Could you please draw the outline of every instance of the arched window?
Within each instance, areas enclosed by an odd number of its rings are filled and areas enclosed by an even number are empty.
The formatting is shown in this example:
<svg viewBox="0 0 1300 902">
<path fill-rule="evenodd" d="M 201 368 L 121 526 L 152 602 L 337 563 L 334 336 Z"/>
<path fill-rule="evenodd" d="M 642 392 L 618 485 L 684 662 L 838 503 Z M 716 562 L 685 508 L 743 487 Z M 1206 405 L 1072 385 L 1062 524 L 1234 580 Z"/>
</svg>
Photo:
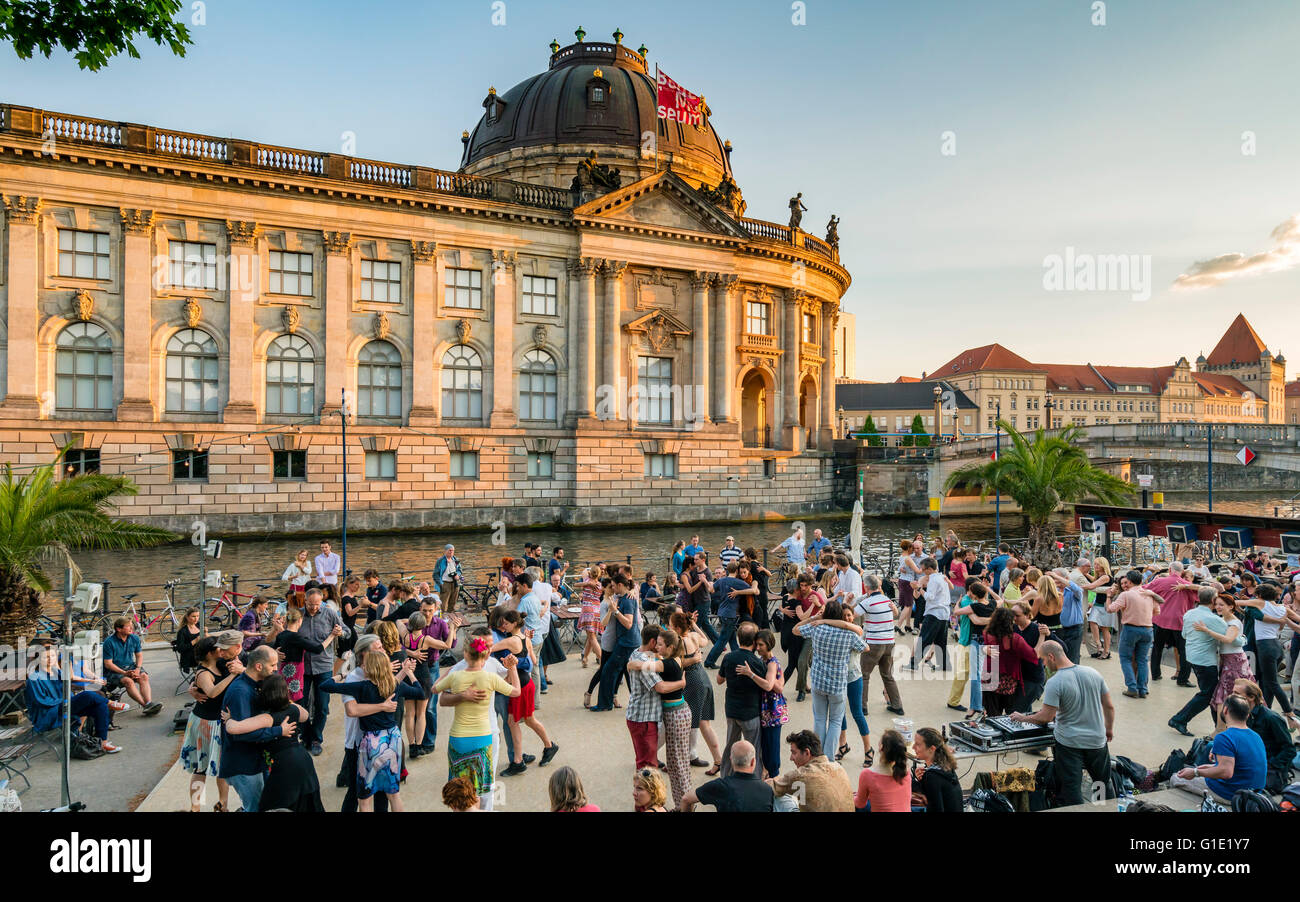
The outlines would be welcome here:
<svg viewBox="0 0 1300 902">
<path fill-rule="evenodd" d="M 294 334 L 285 334 L 276 338 L 268 348 L 266 366 L 266 414 L 273 415 L 308 416 L 315 414 L 314 393 L 315 382 L 313 350 L 306 340 Z"/>
<path fill-rule="evenodd" d="M 173 335 L 166 346 L 166 411 L 181 413 L 217 413 L 219 401 L 219 365 L 217 344 L 204 330 L 184 329 Z"/>
<path fill-rule="evenodd" d="M 554 358 L 545 350 L 535 349 L 525 353 L 519 375 L 519 417 L 526 420 L 555 420 L 557 413 L 557 368 Z"/>
<path fill-rule="evenodd" d="M 79 322 L 68 326 L 59 333 L 56 343 L 56 409 L 61 412 L 111 411 L 113 407 L 112 356 L 112 341 L 105 329 L 95 323 Z"/>
<path fill-rule="evenodd" d="M 442 362 L 442 414 L 443 418 L 468 419 L 478 419 L 482 417 L 482 364 L 480 355 L 472 348 L 466 345 L 457 345 L 450 348 L 444 355 Z"/>
<path fill-rule="evenodd" d="M 357 395 L 357 416 L 397 418 L 402 416 L 402 367 L 400 353 L 393 345 L 385 341 L 376 340 L 368 343 L 362 348 L 358 360 Z"/>
</svg>

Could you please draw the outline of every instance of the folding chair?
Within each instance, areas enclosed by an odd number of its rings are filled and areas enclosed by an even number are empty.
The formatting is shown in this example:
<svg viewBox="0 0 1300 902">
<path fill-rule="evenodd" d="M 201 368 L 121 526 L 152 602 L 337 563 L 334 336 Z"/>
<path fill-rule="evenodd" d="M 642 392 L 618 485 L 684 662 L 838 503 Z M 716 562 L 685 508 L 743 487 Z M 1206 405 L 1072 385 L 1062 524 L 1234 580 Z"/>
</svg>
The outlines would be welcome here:
<svg viewBox="0 0 1300 902">
<path fill-rule="evenodd" d="M 179 695 L 182 691 L 187 690 L 194 680 L 197 672 L 196 668 L 189 668 L 183 665 L 181 659 L 181 654 L 177 645 L 177 639 L 173 639 L 170 646 L 176 657 L 177 667 L 181 678 L 175 687 L 173 695 Z"/>
</svg>

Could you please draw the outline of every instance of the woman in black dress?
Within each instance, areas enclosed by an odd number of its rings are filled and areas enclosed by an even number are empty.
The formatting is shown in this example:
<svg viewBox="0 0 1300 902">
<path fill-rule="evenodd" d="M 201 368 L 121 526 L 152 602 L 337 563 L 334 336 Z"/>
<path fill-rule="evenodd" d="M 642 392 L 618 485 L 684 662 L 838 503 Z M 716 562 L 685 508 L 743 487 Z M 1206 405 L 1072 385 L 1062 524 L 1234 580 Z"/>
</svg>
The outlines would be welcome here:
<svg viewBox="0 0 1300 902">
<path fill-rule="evenodd" d="M 196 607 L 190 607 L 182 614 L 176 636 L 173 642 L 173 646 L 178 655 L 178 665 L 183 674 L 196 670 L 198 666 L 194 652 L 194 643 L 199 640 L 201 633 L 199 622 L 201 611 Z"/>
<path fill-rule="evenodd" d="M 283 734 L 279 737 L 261 746 L 269 765 L 258 810 L 265 811 L 323 812 L 313 760 L 304 745 L 293 736 Z M 222 714 L 228 733 L 240 734 L 263 728 L 305 723 L 310 717 L 302 707 L 290 701 L 288 685 L 281 675 L 273 674 L 262 681 L 259 688 L 257 707 L 264 712 L 243 721 L 230 721 L 226 712 Z"/>
</svg>

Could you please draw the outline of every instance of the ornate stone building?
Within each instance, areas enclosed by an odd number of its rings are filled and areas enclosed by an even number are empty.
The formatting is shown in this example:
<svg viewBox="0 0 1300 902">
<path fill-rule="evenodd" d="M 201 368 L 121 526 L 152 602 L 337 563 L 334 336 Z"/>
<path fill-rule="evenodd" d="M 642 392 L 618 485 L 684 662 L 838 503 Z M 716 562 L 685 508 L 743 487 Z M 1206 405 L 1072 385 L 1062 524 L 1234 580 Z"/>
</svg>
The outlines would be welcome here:
<svg viewBox="0 0 1300 902">
<path fill-rule="evenodd" d="M 182 530 L 199 514 L 225 534 L 334 530 L 343 504 L 341 408 L 348 411 L 347 469 L 351 526 L 364 529 L 437 528 L 482 523 L 620 522 L 759 517 L 830 508 L 832 491 L 833 339 L 839 303 L 851 280 L 832 245 L 795 228 L 743 217 L 744 201 L 709 115 L 701 128 L 658 120 L 644 54 L 615 43 L 553 44 L 549 70 L 500 95 L 490 91 L 457 173 L 0 105 L 0 301 L 4 310 L 0 377 L 0 459 L 22 466 L 46 461 L 66 446 L 66 467 L 127 473 L 142 487 L 123 512 Z"/>
</svg>

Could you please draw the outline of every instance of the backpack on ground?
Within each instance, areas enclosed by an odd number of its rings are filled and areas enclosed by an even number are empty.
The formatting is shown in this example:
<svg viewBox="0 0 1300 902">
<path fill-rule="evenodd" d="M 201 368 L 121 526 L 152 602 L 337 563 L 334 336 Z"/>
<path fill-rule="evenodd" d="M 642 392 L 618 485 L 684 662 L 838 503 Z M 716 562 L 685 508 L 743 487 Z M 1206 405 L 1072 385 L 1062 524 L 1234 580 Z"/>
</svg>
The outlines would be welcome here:
<svg viewBox="0 0 1300 902">
<path fill-rule="evenodd" d="M 1231 810 L 1235 812 L 1256 813 L 1278 812 L 1282 810 L 1269 795 L 1259 790 L 1253 789 L 1241 789 L 1233 795 Z"/>
<path fill-rule="evenodd" d="M 1184 766 L 1193 767 L 1209 763 L 1212 750 L 1212 740 L 1208 737 L 1201 737 L 1194 740 L 1188 752 Z"/>
<path fill-rule="evenodd" d="M 1006 813 L 1015 811 L 1014 807 L 1006 796 L 996 790 L 981 788 L 972 791 L 967 801 L 970 811 L 977 812 Z"/>
<path fill-rule="evenodd" d="M 1058 807 L 1059 785 L 1056 778 L 1053 760 L 1044 759 L 1039 761 L 1035 771 L 1035 789 L 1029 794 L 1030 811 L 1040 811 Z"/>
<path fill-rule="evenodd" d="M 1187 761 L 1187 755 L 1180 749 L 1175 748 L 1171 751 L 1166 760 L 1161 766 L 1158 771 L 1159 782 L 1166 782 L 1175 774 L 1185 766 Z"/>
<path fill-rule="evenodd" d="M 77 760 L 92 760 L 105 754 L 100 741 L 83 733 L 72 734 L 70 749 L 70 757 Z"/>
</svg>

